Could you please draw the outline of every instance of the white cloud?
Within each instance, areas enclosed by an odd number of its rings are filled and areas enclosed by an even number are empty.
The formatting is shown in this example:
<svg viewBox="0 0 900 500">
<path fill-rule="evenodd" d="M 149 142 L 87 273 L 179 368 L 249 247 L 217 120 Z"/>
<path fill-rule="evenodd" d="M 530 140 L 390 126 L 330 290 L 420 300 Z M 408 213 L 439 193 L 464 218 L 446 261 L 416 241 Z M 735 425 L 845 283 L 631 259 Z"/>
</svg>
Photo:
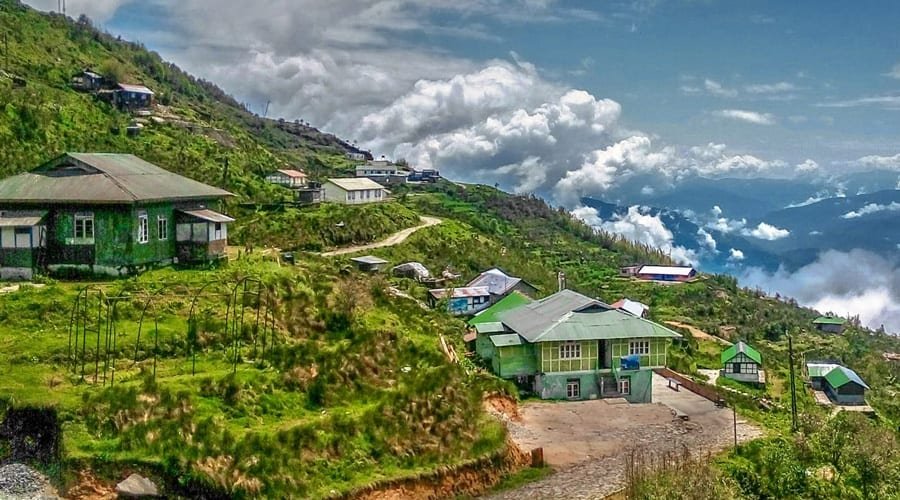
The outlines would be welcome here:
<svg viewBox="0 0 900 500">
<path fill-rule="evenodd" d="M 900 63 L 898 63 L 893 66 L 890 71 L 885 74 L 887 76 L 892 77 L 890 78 L 900 79 Z"/>
<path fill-rule="evenodd" d="M 734 89 L 727 88 L 718 82 L 707 78 L 703 83 L 705 90 L 711 94 L 722 97 L 734 97 L 738 95 L 738 91 Z"/>
<path fill-rule="evenodd" d="M 673 244 L 673 234 L 665 225 L 658 215 L 654 216 L 646 213 L 646 207 L 633 206 L 629 207 L 627 213 L 618 215 L 607 221 L 603 221 L 599 216 L 597 210 L 591 207 L 580 206 L 572 211 L 573 215 L 593 227 L 614 234 L 619 235 L 633 242 L 657 248 L 667 253 L 675 260 L 686 263 L 696 263 L 698 259 L 694 251 Z"/>
<path fill-rule="evenodd" d="M 731 248 L 729 251 L 729 260 L 736 261 L 740 261 L 744 260 L 745 257 L 744 252 L 738 249 Z"/>
<path fill-rule="evenodd" d="M 892 156 L 883 156 L 873 155 L 865 156 L 848 163 L 852 166 L 866 168 L 889 169 L 896 170 L 900 170 L 900 153 Z"/>
<path fill-rule="evenodd" d="M 900 203 L 897 202 L 893 202 L 889 204 L 881 204 L 871 203 L 864 206 L 858 210 L 845 213 L 841 217 L 845 219 L 859 218 L 863 216 L 885 211 L 896 211 L 900 210 Z"/>
<path fill-rule="evenodd" d="M 885 96 L 870 96 L 853 99 L 837 101 L 829 101 L 816 104 L 817 107 L 832 108 L 847 108 L 854 107 L 875 106 L 892 110 L 900 110 L 900 96 L 891 95 Z"/>
<path fill-rule="evenodd" d="M 714 115 L 719 117 L 761 125 L 773 125 L 777 122 L 773 114 L 767 113 L 762 113 L 748 110 L 732 109 L 725 109 L 723 110 L 718 110 L 713 112 Z"/>
<path fill-rule="evenodd" d="M 714 253 L 717 253 L 717 243 L 713 236 L 704 229 L 699 227 L 697 234 L 699 236 L 698 240 L 701 245 L 705 246 Z"/>
<path fill-rule="evenodd" d="M 744 90 L 749 93 L 754 94 L 775 94 L 795 91 L 799 89 L 794 84 L 784 81 L 770 84 L 754 84 L 745 86 Z"/>
<path fill-rule="evenodd" d="M 883 324 L 890 332 L 900 333 L 900 270 L 895 263 L 873 253 L 862 250 L 853 250 L 849 252 L 826 251 L 816 261 L 792 273 L 780 269 L 774 273 L 768 273 L 758 269 L 748 269 L 740 279 L 743 286 L 757 287 L 770 293 L 778 292 L 783 295 L 795 297 L 800 304 L 814 308 L 823 313 L 832 312 L 845 316 L 859 315 L 862 322 L 872 328 L 876 328 Z"/>
<path fill-rule="evenodd" d="M 83 14 L 91 18 L 94 22 L 101 23 L 105 22 L 110 19 L 121 6 L 130 3 L 131 0 L 67 0 L 66 5 L 66 14 L 71 17 L 76 18 Z M 58 5 L 58 0 L 28 0 L 24 2 L 39 10 L 50 11 L 57 11 Z"/>
<path fill-rule="evenodd" d="M 800 163 L 795 166 L 795 170 L 799 173 L 806 173 L 815 172 L 819 170 L 819 164 L 815 161 L 811 159 L 807 159 L 801 163 Z"/>
<path fill-rule="evenodd" d="M 655 190 L 652 186 L 646 185 L 641 188 L 641 194 L 646 196 L 650 196 L 654 194 Z"/>
<path fill-rule="evenodd" d="M 742 234 L 756 238 L 765 240 L 772 241 L 784 238 L 790 236 L 790 231 L 786 229 L 782 229 L 764 222 L 760 222 L 755 228 L 742 230 Z"/>
</svg>

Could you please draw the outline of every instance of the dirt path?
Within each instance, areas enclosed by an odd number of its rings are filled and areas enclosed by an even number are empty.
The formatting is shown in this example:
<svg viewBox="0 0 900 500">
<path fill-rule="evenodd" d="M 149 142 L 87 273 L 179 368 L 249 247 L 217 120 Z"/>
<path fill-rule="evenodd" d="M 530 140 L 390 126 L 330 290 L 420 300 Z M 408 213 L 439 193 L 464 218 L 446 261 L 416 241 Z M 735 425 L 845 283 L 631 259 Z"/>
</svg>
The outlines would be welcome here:
<svg viewBox="0 0 900 500">
<path fill-rule="evenodd" d="M 520 407 L 521 420 L 506 419 L 511 438 L 526 451 L 538 446 L 543 447 L 545 460 L 556 472 L 542 480 L 488 497 L 493 500 L 544 499 L 603 499 L 625 487 L 625 471 L 630 450 L 653 452 L 678 450 L 685 445 L 693 454 L 714 453 L 733 446 L 733 418 L 731 410 L 717 407 L 711 402 L 685 389 L 677 392 L 668 388 L 666 379 L 654 374 L 653 385 L 653 404 L 618 404 L 605 400 L 551 403 L 527 403 Z M 737 423 L 738 440 L 742 442 L 760 437 L 763 431 L 738 416 Z M 687 422 L 673 417 L 674 408 L 688 416 Z"/>
<path fill-rule="evenodd" d="M 665 321 L 665 323 L 669 325 L 686 329 L 696 338 L 718 342 L 724 346 L 731 346 L 732 343 L 724 339 L 707 333 L 700 330 L 694 326 L 675 321 Z"/>
<path fill-rule="evenodd" d="M 320 255 L 326 257 L 336 256 L 397 245 L 403 242 L 416 231 L 442 223 L 442 220 L 434 217 L 420 216 L 422 223 L 417 226 L 399 231 L 380 241 L 365 245 L 360 245 L 343 248 L 337 250 L 321 253 Z"/>
</svg>

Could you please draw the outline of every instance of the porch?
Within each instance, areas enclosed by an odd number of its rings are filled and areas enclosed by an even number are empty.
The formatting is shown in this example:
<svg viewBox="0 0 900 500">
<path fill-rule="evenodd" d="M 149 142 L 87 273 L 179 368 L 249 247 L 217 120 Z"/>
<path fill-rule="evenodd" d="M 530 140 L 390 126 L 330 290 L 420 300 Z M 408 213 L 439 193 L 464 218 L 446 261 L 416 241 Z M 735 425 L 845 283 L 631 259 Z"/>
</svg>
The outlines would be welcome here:
<svg viewBox="0 0 900 500">
<path fill-rule="evenodd" d="M 196 209 L 192 210 L 176 210 L 175 218 L 176 226 L 176 252 L 179 263 L 189 263 L 209 261 L 221 259 L 226 257 L 227 238 L 227 224 L 234 221 L 234 219 L 209 209 Z"/>
</svg>

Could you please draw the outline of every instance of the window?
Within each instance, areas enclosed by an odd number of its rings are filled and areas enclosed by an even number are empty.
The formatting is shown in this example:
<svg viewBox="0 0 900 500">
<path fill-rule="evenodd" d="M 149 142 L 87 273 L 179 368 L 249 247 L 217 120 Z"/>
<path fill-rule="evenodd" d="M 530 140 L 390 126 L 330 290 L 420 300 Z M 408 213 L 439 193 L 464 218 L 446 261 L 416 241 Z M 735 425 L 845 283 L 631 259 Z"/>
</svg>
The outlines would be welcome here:
<svg viewBox="0 0 900 500">
<path fill-rule="evenodd" d="M 214 224 L 214 240 L 221 240 L 222 238 L 222 232 L 223 228 L 222 223 L 218 222 Z"/>
<path fill-rule="evenodd" d="M 162 216 L 158 216 L 157 220 L 158 238 L 160 240 L 168 240 L 168 221 L 166 217 Z"/>
<path fill-rule="evenodd" d="M 619 393 L 623 395 L 630 395 L 630 378 L 626 377 L 622 377 L 624 378 L 619 379 L 618 383 Z"/>
<path fill-rule="evenodd" d="M 629 345 L 629 355 L 650 355 L 650 341 L 631 341 Z"/>
<path fill-rule="evenodd" d="M 560 359 L 577 359 L 581 358 L 581 347 L 580 343 L 570 342 L 559 345 L 559 355 Z"/>
<path fill-rule="evenodd" d="M 16 227 L 14 230 L 14 242 L 16 248 L 31 248 L 31 231 L 32 231 L 31 227 Z"/>
<path fill-rule="evenodd" d="M 85 239 L 94 240 L 94 218 L 92 213 L 90 214 L 75 214 L 74 219 L 74 239 Z"/>
<path fill-rule="evenodd" d="M 580 399 L 580 380 L 568 380 L 566 387 L 566 397 L 569 399 Z"/>
<path fill-rule="evenodd" d="M 149 224 L 148 217 L 146 213 L 140 213 L 138 216 L 138 236 L 137 241 L 142 244 L 149 242 Z"/>
<path fill-rule="evenodd" d="M 757 365 L 753 363 L 744 363 L 742 369 L 740 370 L 744 373 L 749 374 L 755 374 L 758 372 Z"/>
</svg>

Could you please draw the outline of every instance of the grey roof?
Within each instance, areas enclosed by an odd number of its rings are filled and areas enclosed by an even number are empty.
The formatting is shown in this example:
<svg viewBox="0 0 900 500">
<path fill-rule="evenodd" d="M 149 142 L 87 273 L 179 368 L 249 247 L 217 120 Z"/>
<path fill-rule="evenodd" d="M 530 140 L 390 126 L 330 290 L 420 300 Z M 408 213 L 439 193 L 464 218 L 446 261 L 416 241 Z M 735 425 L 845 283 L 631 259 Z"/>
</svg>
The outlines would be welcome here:
<svg viewBox="0 0 900 500">
<path fill-rule="evenodd" d="M 45 211 L 38 212 L 7 212 L 0 214 L 0 227 L 31 227 L 39 224 L 47 212 Z"/>
<path fill-rule="evenodd" d="M 229 192 L 176 174 L 129 154 L 91 153 L 68 153 L 29 172 L 0 180 L 0 203 L 25 204 L 46 204 L 59 203 L 82 204 L 132 204 L 138 202 L 221 198 L 231 196 Z"/>
<path fill-rule="evenodd" d="M 359 178 L 330 178 L 327 182 L 331 183 L 346 191 L 375 190 L 384 190 L 383 186 L 365 177 L 361 177 Z"/>
<path fill-rule="evenodd" d="M 119 83 L 118 86 L 121 89 L 130 92 L 148 94 L 152 95 L 155 93 L 144 85 L 134 84 Z"/>
<path fill-rule="evenodd" d="M 480 286 L 488 286 L 491 294 L 498 295 L 503 295 L 513 288 L 523 280 L 520 278 L 511 276 L 496 268 L 494 268 L 480 274 L 466 285 L 471 287 Z"/>
<path fill-rule="evenodd" d="M 486 334 L 502 332 L 506 330 L 505 326 L 500 322 L 488 322 L 484 323 L 479 323 L 474 326 L 475 330 L 479 333 Z"/>
<path fill-rule="evenodd" d="M 458 288 L 447 288 L 433 289 L 429 290 L 429 294 L 438 299 L 444 298 L 449 294 L 452 298 L 475 297 L 485 297 L 490 295 L 488 287 L 460 287 Z"/>
<path fill-rule="evenodd" d="M 497 347 L 502 347 L 518 345 L 522 345 L 523 343 L 522 338 L 517 334 L 513 333 L 511 334 L 494 335 L 490 337 L 490 339 L 493 345 Z"/>
<path fill-rule="evenodd" d="M 228 223 L 236 221 L 232 218 L 209 209 L 197 209 L 195 210 L 178 210 L 181 212 L 206 221 L 218 223 Z"/>
<path fill-rule="evenodd" d="M 368 256 L 363 256 L 359 257 L 351 258 L 351 261 L 359 263 L 374 265 L 387 263 L 389 261 L 370 255 L 366 255 Z"/>
<path fill-rule="evenodd" d="M 563 290 L 557 293 L 540 300 L 522 306 L 500 314 L 499 319 L 510 328 L 532 342 L 548 328 L 565 315 L 573 311 L 583 309 L 587 307 L 594 306 L 604 309 L 611 309 L 608 305 L 570 290 Z"/>
</svg>

